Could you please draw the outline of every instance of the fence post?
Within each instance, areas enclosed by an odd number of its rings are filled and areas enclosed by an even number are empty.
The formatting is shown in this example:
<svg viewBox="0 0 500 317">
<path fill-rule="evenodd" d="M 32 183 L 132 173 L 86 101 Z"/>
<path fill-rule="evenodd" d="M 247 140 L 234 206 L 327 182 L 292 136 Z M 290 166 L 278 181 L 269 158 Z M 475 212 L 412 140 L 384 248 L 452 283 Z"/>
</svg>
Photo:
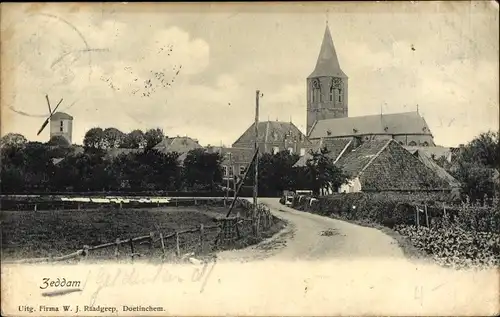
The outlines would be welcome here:
<svg viewBox="0 0 500 317">
<path fill-rule="evenodd" d="M 425 209 L 426 223 L 426 224 L 429 229 L 429 224 L 428 213 L 427 206 L 425 203 Z"/>
<path fill-rule="evenodd" d="M 114 253 L 115 255 L 117 261 L 119 257 L 119 250 L 120 240 L 118 237 L 115 241 L 115 251 Z"/>
<path fill-rule="evenodd" d="M 176 242 L 176 253 L 177 257 L 180 257 L 180 253 L 179 238 L 179 234 L 176 230 L 175 234 Z"/>
<path fill-rule="evenodd" d="M 34 208 L 34 212 L 38 211 L 37 210 L 37 205 L 35 202 Z"/>
<path fill-rule="evenodd" d="M 164 257 L 166 256 L 166 252 L 164 242 L 163 234 L 161 232 L 159 233 L 161 244 L 163 256 Z"/>
<path fill-rule="evenodd" d="M 134 249 L 133 238 L 130 238 L 129 241 L 131 252 L 131 258 L 133 262 L 134 259 L 134 255 L 135 251 Z"/>
<path fill-rule="evenodd" d="M 204 250 L 204 225 L 202 224 L 200 224 L 200 238 L 201 252 L 199 253 L 203 254 Z"/>
<path fill-rule="evenodd" d="M 150 250 L 153 250 L 154 244 L 154 232 L 150 232 Z"/>
<path fill-rule="evenodd" d="M 415 224 L 418 229 L 419 226 L 419 212 L 418 205 L 416 205 L 415 208 Z"/>
<path fill-rule="evenodd" d="M 89 248 L 91 248 L 87 245 L 84 245 L 83 248 L 83 255 L 84 259 L 87 259 L 89 254 L 89 250 L 90 252 Z"/>
</svg>

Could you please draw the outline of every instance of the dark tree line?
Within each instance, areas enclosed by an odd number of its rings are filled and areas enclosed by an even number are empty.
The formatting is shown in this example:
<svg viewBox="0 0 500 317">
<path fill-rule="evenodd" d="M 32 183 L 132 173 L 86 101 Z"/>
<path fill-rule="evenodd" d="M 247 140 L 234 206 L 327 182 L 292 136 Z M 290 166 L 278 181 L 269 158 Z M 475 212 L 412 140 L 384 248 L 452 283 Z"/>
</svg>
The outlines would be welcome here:
<svg viewBox="0 0 500 317">
<path fill-rule="evenodd" d="M 197 149 L 184 154 L 181 162 L 179 153 L 163 153 L 152 148 L 162 136 L 160 129 L 149 130 L 149 144 L 139 137 L 140 133 L 133 131 L 122 139 L 109 136 L 116 134 L 118 130 L 93 128 L 86 133 L 84 151 L 80 153 L 62 137 L 53 138 L 48 143 L 30 142 L 20 135 L 8 135 L 2 138 L 2 152 L 1 189 L 3 193 L 113 191 L 133 192 L 150 191 L 216 191 L 227 184 L 223 179 L 220 154 L 207 152 L 202 149 Z M 338 187 L 346 178 L 338 168 L 334 166 L 326 151 L 312 154 L 312 159 L 303 167 L 293 167 L 299 156 L 283 151 L 276 154 L 262 154 L 259 159 L 259 196 L 280 196 L 284 190 L 312 189 L 318 194 L 320 187 Z M 115 157 L 107 156 L 107 150 L 118 145 L 117 139 L 124 140 L 128 138 L 135 146 L 140 142 L 146 142 L 143 149 L 131 152 L 125 152 Z M 253 185 L 253 165 L 244 183 L 247 187 Z M 104 137 L 106 130 L 108 136 Z"/>
<path fill-rule="evenodd" d="M 87 131 L 84 137 L 83 145 L 88 148 L 100 149 L 121 148 L 128 148 L 132 149 L 143 148 L 152 148 L 163 140 L 165 136 L 163 132 L 160 128 L 150 129 L 145 132 L 138 129 L 134 130 L 129 133 L 124 133 L 117 129 L 112 127 L 104 129 L 96 127 Z"/>
</svg>

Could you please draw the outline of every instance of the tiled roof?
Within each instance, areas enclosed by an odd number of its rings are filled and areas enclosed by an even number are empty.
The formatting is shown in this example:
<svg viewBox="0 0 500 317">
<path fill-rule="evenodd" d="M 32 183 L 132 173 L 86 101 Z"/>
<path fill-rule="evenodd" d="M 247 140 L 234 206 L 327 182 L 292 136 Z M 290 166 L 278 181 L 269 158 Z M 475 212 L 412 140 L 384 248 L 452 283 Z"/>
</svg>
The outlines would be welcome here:
<svg viewBox="0 0 500 317">
<path fill-rule="evenodd" d="M 404 113 L 400 113 L 351 117 L 332 119 L 318 120 L 310 133 L 309 138 L 313 139 L 330 136 L 335 137 L 340 137 L 370 134 L 386 134 L 390 135 L 405 134 L 421 134 L 432 135 L 430 130 L 424 118 L 419 115 L 418 112 L 408 112 Z"/>
<path fill-rule="evenodd" d="M 198 142 L 189 137 L 175 137 L 171 138 L 167 137 L 153 148 L 164 153 L 172 152 L 176 152 L 181 154 L 197 148 L 202 148 L 202 146 L 198 144 Z"/>
<path fill-rule="evenodd" d="M 395 190 L 402 191 L 427 190 L 447 190 L 451 189 L 450 184 L 442 179 L 434 170 L 428 167 L 416 157 L 392 139 L 388 140 L 375 140 L 364 143 L 347 154 L 342 156 L 338 162 L 339 166 L 352 177 L 359 177 L 362 184 L 362 190 L 369 191 L 391 191 Z"/>
<path fill-rule="evenodd" d="M 310 141 L 306 137 L 294 124 L 290 122 L 268 121 L 259 122 L 258 127 L 258 142 L 279 142 L 284 141 L 286 137 L 288 141 L 289 140 L 295 140 L 299 142 L 303 142 L 305 144 L 310 144 Z M 233 143 L 233 147 L 238 147 L 238 144 L 245 144 L 249 143 L 254 142 L 254 128 L 255 124 L 254 123 Z"/>
<path fill-rule="evenodd" d="M 387 146 L 390 140 L 373 140 L 362 144 L 348 153 L 346 153 L 339 159 L 337 164 L 342 167 L 345 172 L 354 177 L 358 175 L 379 152 Z"/>
<path fill-rule="evenodd" d="M 444 169 L 440 166 L 426 153 L 424 153 L 420 150 L 417 150 L 412 154 L 419 158 L 421 162 L 425 164 L 428 168 L 432 169 L 437 175 L 447 182 L 450 186 L 455 187 L 460 187 L 461 183 L 452 176 Z"/>
<path fill-rule="evenodd" d="M 308 78 L 328 76 L 332 76 L 336 77 L 347 78 L 346 74 L 341 70 L 335 48 L 333 42 L 331 34 L 328 25 L 326 27 L 321 47 L 316 66 L 314 70 L 309 76 Z"/>
<path fill-rule="evenodd" d="M 328 155 L 334 162 L 342 155 L 345 153 L 352 143 L 352 138 L 321 138 L 317 143 L 316 141 L 312 150 L 316 152 L 322 148 L 326 147 L 329 152 Z M 294 167 L 306 166 L 308 160 L 312 158 L 312 155 L 307 150 L 306 154 L 299 158 L 299 159 L 294 165 Z"/>
<path fill-rule="evenodd" d="M 434 156 L 435 159 L 442 157 L 449 159 L 452 154 L 452 152 L 451 148 L 449 148 L 441 146 L 405 146 L 403 147 L 409 151 L 413 154 L 417 151 L 430 157 Z"/>
</svg>

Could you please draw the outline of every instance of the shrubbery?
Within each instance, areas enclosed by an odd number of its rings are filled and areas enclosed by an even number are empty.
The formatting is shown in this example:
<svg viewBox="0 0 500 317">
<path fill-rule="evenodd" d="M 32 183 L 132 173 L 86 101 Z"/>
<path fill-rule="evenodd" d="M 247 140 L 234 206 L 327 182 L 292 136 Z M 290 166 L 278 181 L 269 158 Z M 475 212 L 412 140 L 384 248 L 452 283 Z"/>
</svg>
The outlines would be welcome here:
<svg viewBox="0 0 500 317">
<path fill-rule="evenodd" d="M 413 245 L 433 258 L 441 265 L 462 268 L 478 265 L 500 265 L 500 212 L 497 198 L 491 200 L 485 199 L 490 205 L 471 204 L 467 202 L 452 207 L 447 195 L 436 193 L 404 194 L 397 193 L 352 193 L 350 194 L 336 194 L 311 201 L 312 197 L 295 197 L 293 206 L 299 210 L 310 211 L 326 216 L 334 216 L 342 219 L 380 224 L 393 229 L 409 239 Z M 420 212 L 419 227 L 416 220 L 416 208 L 426 204 L 430 227 L 426 227 L 427 223 L 424 212 Z M 448 205 L 445 216 L 443 204 Z"/>
</svg>

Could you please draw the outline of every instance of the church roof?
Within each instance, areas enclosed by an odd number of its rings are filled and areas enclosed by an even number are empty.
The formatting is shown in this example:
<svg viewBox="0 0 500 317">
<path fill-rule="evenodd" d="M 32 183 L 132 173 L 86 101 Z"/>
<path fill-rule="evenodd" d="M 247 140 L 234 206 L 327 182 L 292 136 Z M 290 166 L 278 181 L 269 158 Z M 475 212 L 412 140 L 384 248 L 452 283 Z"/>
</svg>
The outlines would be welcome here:
<svg viewBox="0 0 500 317">
<path fill-rule="evenodd" d="M 313 72 L 309 76 L 308 78 L 319 77 L 332 76 L 336 77 L 347 78 L 347 75 L 341 70 L 336 52 L 331 35 L 331 34 L 329 29 L 327 25 L 326 27 L 316 66 Z"/>
<path fill-rule="evenodd" d="M 287 137 L 287 140 L 295 140 L 306 144 L 310 143 L 304 134 L 291 122 L 270 121 L 258 122 L 258 142 L 262 143 L 283 142 Z M 255 122 L 233 143 L 233 147 L 238 147 L 238 144 L 246 144 L 254 141 L 255 137 L 254 134 L 254 130 Z"/>
<path fill-rule="evenodd" d="M 318 120 L 309 134 L 309 138 L 313 139 L 330 136 L 335 137 L 341 137 L 371 134 L 383 134 L 392 135 L 405 134 L 432 135 L 432 134 L 424 118 L 417 112 L 407 112 L 401 113 L 352 117 Z"/>
</svg>

